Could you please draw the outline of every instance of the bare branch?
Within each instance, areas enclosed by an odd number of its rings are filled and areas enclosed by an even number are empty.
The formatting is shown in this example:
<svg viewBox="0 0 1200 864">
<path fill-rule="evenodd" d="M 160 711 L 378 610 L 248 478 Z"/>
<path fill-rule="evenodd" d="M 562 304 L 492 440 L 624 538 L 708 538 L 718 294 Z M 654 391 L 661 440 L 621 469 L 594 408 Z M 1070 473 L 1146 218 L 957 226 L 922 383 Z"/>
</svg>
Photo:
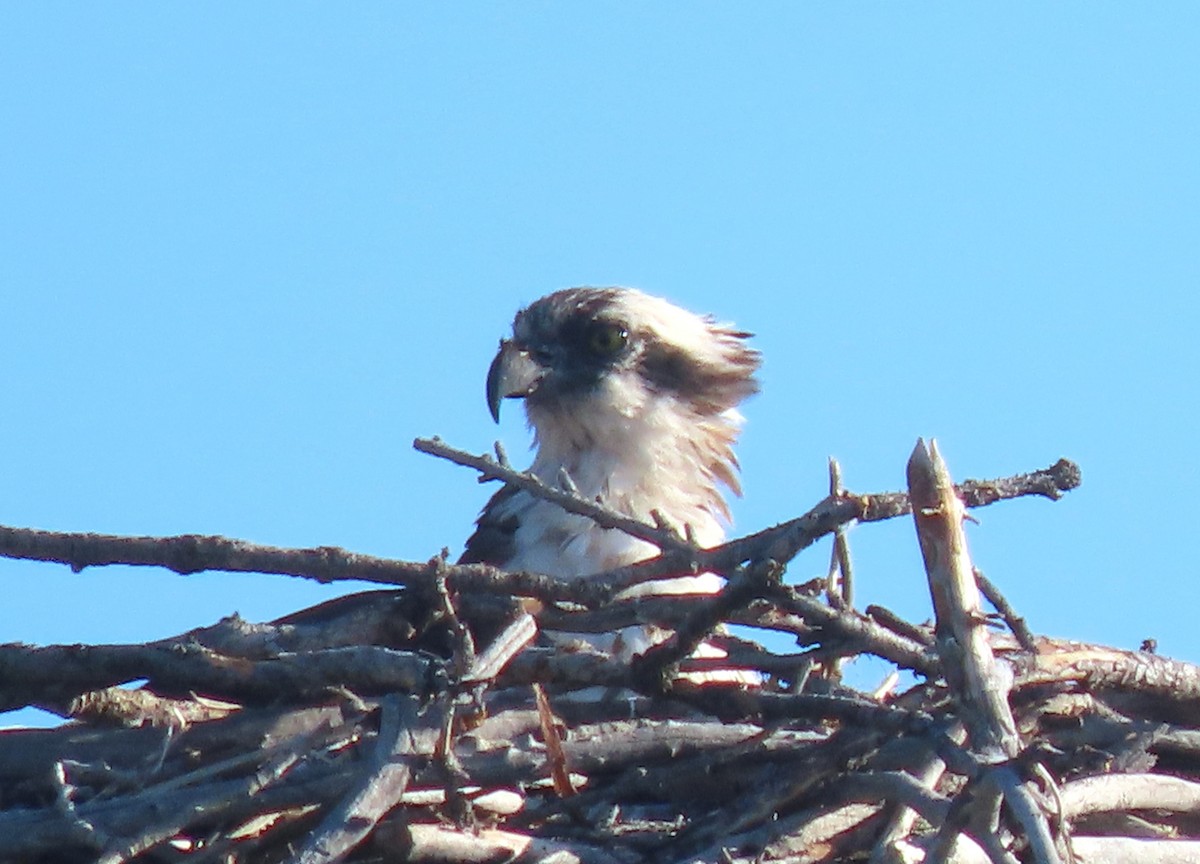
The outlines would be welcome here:
<svg viewBox="0 0 1200 864">
<path fill-rule="evenodd" d="M 63 563 L 78 572 L 86 567 L 116 564 L 163 567 L 184 575 L 210 570 L 271 573 L 307 578 L 325 583 L 348 580 L 365 581 L 432 591 L 436 579 L 443 575 L 455 590 L 531 597 L 550 602 L 566 601 L 595 607 L 634 585 L 701 571 L 727 573 L 752 560 L 770 558 L 783 565 L 816 540 L 853 521 L 878 521 L 910 513 L 908 498 L 902 493 L 830 496 L 799 518 L 706 550 L 696 550 L 667 528 L 652 526 L 614 514 L 593 503 L 550 488 L 487 457 L 475 457 L 439 443 L 431 446 L 440 453 L 461 454 L 476 470 L 514 482 L 517 476 L 532 489 L 537 486 L 560 505 L 671 551 L 645 562 L 598 574 L 586 580 L 565 580 L 532 573 L 511 573 L 483 564 L 448 565 L 438 556 L 426 562 L 399 561 L 349 552 L 336 547 L 284 549 L 216 536 L 133 537 L 75 532 L 55 532 L 0 526 L 0 556 Z M 1062 459 L 1049 469 L 992 481 L 969 481 L 958 488 L 967 506 L 982 506 L 1007 498 L 1034 495 L 1056 498 L 1079 483 L 1079 469 Z"/>
<path fill-rule="evenodd" d="M 895 518 L 913 512 L 908 496 L 903 493 L 887 493 L 857 496 L 848 494 L 828 497 L 800 517 L 697 553 L 688 563 L 697 570 L 725 573 L 750 560 L 769 558 L 783 565 L 817 540 L 854 521 L 871 522 Z M 966 507 L 983 507 L 1001 500 L 1033 495 L 1057 499 L 1065 492 L 1078 487 L 1081 475 L 1078 467 L 1065 459 L 1047 469 L 990 481 L 969 481 L 955 489 Z M 587 580 L 588 596 L 580 601 L 590 606 L 634 585 L 688 572 L 675 557 L 664 555 L 645 562 L 595 575 Z"/>
<path fill-rule="evenodd" d="M 980 570 L 975 569 L 975 578 L 979 589 L 1001 616 L 1023 649 L 1030 651 L 1036 650 L 1033 637 L 1024 618 L 1020 617 L 997 587 Z"/>
<path fill-rule="evenodd" d="M 1111 690 L 1152 697 L 1192 708 L 1200 704 L 1200 666 L 1140 651 L 1131 651 L 1059 640 L 1036 639 L 1037 653 L 1016 658 L 1016 686 L 1022 688 L 1051 683 L 1078 682 L 1090 689 Z"/>
<path fill-rule="evenodd" d="M 955 492 L 948 468 L 934 443 L 918 442 L 906 468 L 917 534 L 928 576 L 936 616 L 935 635 L 943 673 L 960 701 L 971 747 L 989 766 L 988 779 L 998 790 L 1032 847 L 1035 862 L 1057 864 L 1061 860 L 1054 846 L 1045 815 L 1037 807 L 1031 795 L 1008 761 L 1016 756 L 1021 746 L 1007 696 L 1012 682 L 1011 671 L 996 662 L 991 649 L 963 526 L 965 508 Z"/>
<path fill-rule="evenodd" d="M 928 448 L 919 440 L 908 464 L 908 477 L 918 538 L 925 563 L 936 617 L 935 635 L 943 669 L 957 696 L 963 701 L 971 747 L 993 762 L 1016 756 L 1020 746 L 1012 714 L 1006 701 L 1012 675 L 1006 679 L 992 654 L 963 528 L 964 508 L 955 493 L 949 472 L 933 441 Z"/>
<path fill-rule="evenodd" d="M 412 444 L 418 451 L 445 459 L 459 465 L 480 471 L 481 480 L 500 480 L 560 506 L 566 511 L 588 517 L 604 528 L 616 529 L 655 545 L 661 550 L 689 554 L 695 548 L 682 542 L 676 532 L 628 517 L 581 496 L 569 477 L 558 477 L 564 488 L 560 489 L 548 485 L 531 473 L 517 471 L 488 456 L 477 456 L 447 445 L 438 438 L 416 438 Z"/>
<path fill-rule="evenodd" d="M 332 864 L 341 860 L 369 835 L 382 816 L 398 803 L 409 783 L 412 769 L 404 757 L 411 755 L 415 748 L 412 732 L 418 718 L 417 699 L 392 695 L 382 701 L 379 731 L 371 757 L 358 783 L 326 816 L 319 827 L 309 835 L 304 846 L 293 859 L 298 864 Z"/>
<path fill-rule="evenodd" d="M 1193 864 L 1200 859 L 1200 841 L 1171 839 L 1158 840 L 1136 837 L 1077 837 L 1072 841 L 1079 864 Z"/>
<path fill-rule="evenodd" d="M 522 613 L 498 636 L 485 652 L 476 656 L 473 664 L 463 679 L 463 683 L 470 684 L 492 680 L 528 645 L 534 640 L 538 631 L 537 623 L 533 616 L 527 613 Z"/>
<path fill-rule="evenodd" d="M 729 619 L 735 610 L 742 609 L 753 600 L 763 596 L 769 586 L 777 583 L 782 569 L 771 560 L 740 569 L 716 595 L 702 597 L 682 621 L 668 640 L 655 646 L 634 660 L 634 675 L 651 686 L 665 691 L 669 689 L 679 662 L 692 655 L 705 639 L 725 620 Z"/>
<path fill-rule="evenodd" d="M 399 691 L 422 694 L 443 688 L 441 664 L 431 657 L 377 646 L 359 646 L 298 654 L 286 654 L 260 661 L 233 660 L 199 645 L 180 642 L 172 644 L 65 646 L 32 647 L 21 645 L 0 645 L 0 711 L 33 705 L 53 710 L 84 692 L 147 678 L 152 688 L 169 694 L 193 691 L 252 704 L 264 704 L 282 699 L 301 700 L 326 695 L 333 687 L 348 687 L 367 693 Z"/>
<path fill-rule="evenodd" d="M 827 591 L 831 604 L 839 604 L 845 606 L 853 606 L 853 573 L 847 533 L 844 526 L 835 530 L 828 580 L 829 585 Z M 842 484 L 841 466 L 836 459 L 830 458 L 829 463 L 830 483 L 829 494 L 835 498 L 844 494 L 845 490 Z"/>
<path fill-rule="evenodd" d="M 1160 774 L 1116 774 L 1087 777 L 1062 785 L 1061 794 L 1065 818 L 1072 819 L 1099 812 L 1119 811 L 1155 810 L 1191 813 L 1200 813 L 1200 783 Z"/>
</svg>

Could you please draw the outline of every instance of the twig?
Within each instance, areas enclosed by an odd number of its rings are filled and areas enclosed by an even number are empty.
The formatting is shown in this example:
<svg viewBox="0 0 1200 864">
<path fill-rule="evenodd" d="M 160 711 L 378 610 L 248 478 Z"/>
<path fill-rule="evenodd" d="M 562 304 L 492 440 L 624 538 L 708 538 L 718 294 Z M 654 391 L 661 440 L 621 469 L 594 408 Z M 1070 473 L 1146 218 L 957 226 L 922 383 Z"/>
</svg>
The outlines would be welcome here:
<svg viewBox="0 0 1200 864">
<path fill-rule="evenodd" d="M 108 846 L 97 860 L 99 864 L 120 864 L 166 841 L 197 820 L 211 817 L 241 799 L 252 799 L 268 786 L 278 781 L 296 764 L 309 754 L 317 734 L 299 736 L 288 746 L 279 748 L 266 759 L 252 775 L 239 781 L 231 789 L 224 783 L 191 793 L 190 799 L 180 806 L 157 808 L 165 811 L 151 823 L 143 826 L 136 838 Z M 164 802 L 163 791 L 153 788 L 140 796 Z"/>
<path fill-rule="evenodd" d="M 770 599 L 784 609 L 796 612 L 815 629 L 815 633 L 797 638 L 802 644 L 827 643 L 830 636 L 844 640 L 857 651 L 874 654 L 890 661 L 901 667 L 932 676 L 939 674 L 940 669 L 937 654 L 925 645 L 886 628 L 856 610 L 836 610 L 794 588 L 781 586 L 775 589 Z"/>
<path fill-rule="evenodd" d="M 261 750 L 245 752 L 210 763 L 154 784 L 152 788 L 156 796 L 193 786 L 261 764 L 265 757 L 286 756 L 290 753 L 303 752 L 310 754 L 332 748 L 336 749 L 357 741 L 361 736 L 360 723 L 363 716 L 356 716 L 346 721 L 330 725 L 322 723 L 311 729 L 301 731 L 290 738 Z"/>
<path fill-rule="evenodd" d="M 977 842 L 992 864 L 1020 864 L 1019 860 L 1006 846 L 997 823 L 1001 798 L 996 790 L 977 791 L 983 784 L 973 780 L 956 795 L 946 816 L 929 844 L 925 860 L 926 864 L 952 864 L 958 860 L 955 853 L 963 835 Z"/>
<path fill-rule="evenodd" d="M 873 522 L 899 517 L 913 512 L 906 493 L 887 493 L 857 496 L 848 494 L 826 498 L 802 516 L 695 554 L 688 563 L 698 571 L 727 572 L 748 561 L 758 558 L 771 558 L 783 565 L 820 538 L 851 522 Z M 1079 485 L 1081 475 L 1077 466 L 1067 460 L 1060 460 L 1048 469 L 987 481 L 969 481 L 955 488 L 966 507 L 978 507 L 1013 498 L 1034 495 L 1056 500 Z M 578 600 L 586 605 L 595 605 L 634 585 L 681 573 L 681 563 L 671 555 L 664 555 L 648 561 L 602 573 L 578 582 L 587 587 Z"/>
<path fill-rule="evenodd" d="M 499 635 L 485 651 L 475 657 L 474 663 L 463 678 L 461 682 L 467 685 L 489 681 L 496 677 L 522 650 L 534 640 L 538 631 L 537 623 L 533 616 L 527 613 L 522 613 Z"/>
<path fill-rule="evenodd" d="M 826 597 L 830 605 L 837 609 L 853 608 L 853 573 L 848 538 L 848 526 L 843 525 L 836 528 L 834 532 L 828 573 L 826 580 Z M 825 679 L 832 682 L 841 682 L 845 658 L 835 657 L 826 660 L 819 665 L 820 672 Z M 831 457 L 829 461 L 829 496 L 836 498 L 843 495 L 845 491 L 842 481 L 841 467 L 837 460 Z"/>
<path fill-rule="evenodd" d="M 677 532 L 669 528 L 651 525 L 619 513 L 581 496 L 568 476 L 563 490 L 550 486 L 531 473 L 517 471 L 486 455 L 478 456 L 447 445 L 438 438 L 416 438 L 412 445 L 419 451 L 479 471 L 483 480 L 496 479 L 529 492 L 538 497 L 556 504 L 569 512 L 590 518 L 601 527 L 620 530 L 631 536 L 653 544 L 662 550 L 688 555 L 695 548 L 682 540 Z"/>
<path fill-rule="evenodd" d="M 486 828 L 475 833 L 467 833 L 440 825 L 420 824 L 405 828 L 406 835 L 388 849 L 397 853 L 398 859 L 416 864 L 445 864 L 449 862 L 499 862 L 509 861 L 530 862 L 582 862 L 586 864 L 630 864 L 630 859 L 617 854 L 611 849 L 576 841 L 547 840 L 525 834 Z"/>
<path fill-rule="evenodd" d="M 853 573 L 847 533 L 845 526 L 839 526 L 835 531 L 828 578 L 829 584 L 827 591 L 832 605 L 853 606 Z M 831 457 L 829 461 L 830 486 L 829 491 L 832 497 L 836 498 L 846 493 L 842 481 L 841 467 L 837 460 Z"/>
<path fill-rule="evenodd" d="M 54 763 L 51 778 L 55 791 L 54 809 L 61 815 L 63 821 L 62 834 L 72 842 L 91 848 L 102 848 L 111 842 L 109 837 L 84 818 L 80 816 L 72 799 L 73 789 L 67 781 L 64 762 L 60 760 Z"/>
<path fill-rule="evenodd" d="M 924 646 L 933 647 L 935 642 L 928 626 L 915 625 L 903 619 L 895 613 L 883 606 L 873 604 L 867 606 L 863 613 L 869 618 L 884 627 L 888 630 Z"/>
<path fill-rule="evenodd" d="M 522 685 L 528 686 L 534 683 L 557 684 L 578 688 L 595 686 L 618 687 L 631 685 L 628 669 L 613 663 L 609 655 L 593 650 L 581 650 L 562 652 L 554 648 L 531 647 L 524 650 L 512 660 L 498 678 L 499 685 L 507 687 Z"/>
<path fill-rule="evenodd" d="M 202 722 L 221 718 L 240 708 L 240 704 L 196 697 L 182 698 L 163 697 L 144 689 L 131 690 L 121 687 L 111 687 L 87 691 L 64 703 L 48 698 L 43 699 L 42 708 L 78 721 L 91 721 L 122 724 L 131 726 L 148 725 L 169 728 L 183 728 L 193 723 Z"/>
<path fill-rule="evenodd" d="M 795 637 L 800 645 L 835 644 L 848 653 L 868 653 L 884 658 L 903 668 L 915 670 L 927 675 L 936 675 L 938 661 L 928 634 L 910 624 L 906 626 L 917 638 L 878 623 L 863 613 L 853 609 L 837 610 L 801 589 L 790 586 L 773 585 L 762 600 L 752 600 L 744 609 L 732 608 L 725 617 L 728 623 L 787 633 Z M 542 630 L 578 633 L 597 633 L 612 632 L 629 626 L 650 624 L 673 630 L 681 628 L 693 610 L 711 602 L 711 597 L 699 595 L 673 595 L 660 597 L 640 597 L 633 601 L 622 601 L 594 610 L 563 612 L 551 609 L 545 610 L 538 616 Z"/>
<path fill-rule="evenodd" d="M 904 771 L 865 771 L 841 778 L 826 791 L 827 799 L 830 803 L 885 803 L 906 808 L 932 825 L 940 824 L 945 818 L 950 807 L 950 800 L 932 790 L 934 783 L 929 779 L 914 777 Z"/>
<path fill-rule="evenodd" d="M 665 692 L 669 689 L 680 661 L 692 655 L 720 623 L 730 617 L 735 610 L 743 608 L 752 600 L 762 597 L 769 585 L 776 584 L 782 571 L 775 562 L 768 560 L 736 571 L 717 594 L 699 599 L 669 639 L 634 658 L 632 671 L 635 678 L 654 690 Z"/>
<path fill-rule="evenodd" d="M 1019 616 L 999 589 L 986 577 L 982 571 L 975 568 L 975 578 L 980 591 L 988 600 L 1004 620 L 1022 648 L 1028 651 L 1036 651 L 1035 641 L 1024 618 Z"/>
<path fill-rule="evenodd" d="M 569 767 L 563 745 L 563 741 L 558 728 L 558 721 L 554 714 L 544 690 L 540 684 L 534 683 L 532 687 L 543 741 L 547 749 L 549 766 L 555 793 L 561 798 L 573 796 L 576 791 L 570 777 Z"/>
<path fill-rule="evenodd" d="M 1018 774 L 1015 766 L 1011 763 L 991 768 L 991 781 L 997 785 L 1009 810 L 1020 827 L 1017 834 L 1024 837 L 1029 844 L 1034 861 L 1056 864 L 1061 861 L 1045 814 L 1038 805 L 1027 784 Z"/>
<path fill-rule="evenodd" d="M 871 864 L 885 864 L 896 843 L 908 838 L 919 814 L 932 825 L 940 825 L 946 818 L 947 810 L 936 816 L 915 809 L 907 802 L 888 796 L 892 812 L 885 827 L 872 851 Z M 932 752 L 923 759 L 922 765 L 909 769 L 912 781 L 925 790 L 934 790 L 946 772 L 945 762 Z M 960 724 L 946 732 L 952 741 L 961 744 L 965 737 L 965 731 Z"/>
<path fill-rule="evenodd" d="M 445 575 L 441 573 L 435 580 L 435 595 L 440 617 L 448 624 L 454 644 L 454 648 L 450 661 L 452 668 L 452 677 L 456 680 L 462 680 L 475 665 L 476 657 L 474 639 L 469 629 L 461 619 L 450 592 Z"/>
<path fill-rule="evenodd" d="M 330 864 L 341 860 L 369 834 L 381 817 L 397 803 L 407 787 L 412 770 L 406 758 L 414 749 L 412 731 L 417 719 L 417 701 L 414 697 L 388 696 L 382 701 L 379 733 L 369 762 L 359 782 L 343 800 L 327 814 L 317 829 L 310 834 L 302 848 L 293 860 L 300 864 Z"/>
</svg>

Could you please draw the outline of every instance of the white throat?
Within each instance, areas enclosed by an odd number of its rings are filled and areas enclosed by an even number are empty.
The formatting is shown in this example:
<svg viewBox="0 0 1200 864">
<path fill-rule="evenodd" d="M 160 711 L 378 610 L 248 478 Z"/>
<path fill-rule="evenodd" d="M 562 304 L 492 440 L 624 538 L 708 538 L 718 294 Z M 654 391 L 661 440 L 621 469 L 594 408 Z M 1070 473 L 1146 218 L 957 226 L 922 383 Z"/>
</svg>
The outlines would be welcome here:
<svg viewBox="0 0 1200 864">
<path fill-rule="evenodd" d="M 570 477 L 580 494 L 619 512 L 651 523 L 654 511 L 682 534 L 688 525 L 700 546 L 713 546 L 724 540 L 727 509 L 720 487 L 722 477 L 730 477 L 735 469 L 729 447 L 741 422 L 736 411 L 700 418 L 672 397 L 615 391 L 584 402 L 571 411 L 540 412 L 530 406 L 530 422 L 536 433 L 538 450 L 531 471 L 549 485 L 558 485 L 562 471 Z M 621 534 L 619 545 L 627 550 L 621 565 L 654 553 L 652 547 Z M 625 389 L 618 379 L 609 390 Z"/>
</svg>

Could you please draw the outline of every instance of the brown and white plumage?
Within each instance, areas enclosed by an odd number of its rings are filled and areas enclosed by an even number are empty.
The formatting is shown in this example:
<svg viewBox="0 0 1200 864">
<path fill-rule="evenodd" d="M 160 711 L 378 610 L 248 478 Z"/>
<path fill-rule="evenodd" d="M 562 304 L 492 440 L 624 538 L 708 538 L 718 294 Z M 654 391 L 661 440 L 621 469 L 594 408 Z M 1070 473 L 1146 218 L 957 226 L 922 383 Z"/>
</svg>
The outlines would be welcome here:
<svg viewBox="0 0 1200 864">
<path fill-rule="evenodd" d="M 572 288 L 545 296 L 516 314 L 511 338 L 503 341 L 488 376 L 488 404 L 496 418 L 502 398 L 523 398 L 537 448 L 531 471 L 547 484 L 556 485 L 565 471 L 580 493 L 614 510 L 650 522 L 654 511 L 682 534 L 689 529 L 701 547 L 722 542 L 730 516 L 723 490 L 740 493 L 733 449 L 742 421 L 736 406 L 758 389 L 754 376 L 760 355 L 746 344 L 748 334 L 636 290 L 624 288 Z M 461 560 L 568 577 L 581 577 L 656 555 L 656 547 L 616 530 L 608 530 L 521 490 L 506 486 L 487 503 Z M 638 593 L 713 592 L 720 586 L 716 576 L 704 575 L 641 587 Z"/>
</svg>

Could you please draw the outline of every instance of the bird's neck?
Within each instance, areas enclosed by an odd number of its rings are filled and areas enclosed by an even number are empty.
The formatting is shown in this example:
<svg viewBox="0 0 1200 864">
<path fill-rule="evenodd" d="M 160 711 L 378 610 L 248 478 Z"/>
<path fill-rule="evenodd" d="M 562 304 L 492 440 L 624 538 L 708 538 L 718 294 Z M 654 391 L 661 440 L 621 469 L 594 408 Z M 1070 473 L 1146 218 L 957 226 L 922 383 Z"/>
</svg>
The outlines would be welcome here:
<svg viewBox="0 0 1200 864">
<path fill-rule="evenodd" d="M 736 486 L 736 465 L 730 448 L 737 435 L 737 415 L 700 417 L 679 411 L 677 406 L 644 406 L 630 417 L 614 411 L 590 411 L 586 409 L 529 415 L 537 437 L 537 452 L 531 471 L 549 485 L 558 485 L 564 471 L 582 495 L 624 514 L 651 522 L 655 510 L 680 532 L 689 524 L 702 547 L 722 542 L 729 511 L 721 489 L 722 484 Z"/>
</svg>

